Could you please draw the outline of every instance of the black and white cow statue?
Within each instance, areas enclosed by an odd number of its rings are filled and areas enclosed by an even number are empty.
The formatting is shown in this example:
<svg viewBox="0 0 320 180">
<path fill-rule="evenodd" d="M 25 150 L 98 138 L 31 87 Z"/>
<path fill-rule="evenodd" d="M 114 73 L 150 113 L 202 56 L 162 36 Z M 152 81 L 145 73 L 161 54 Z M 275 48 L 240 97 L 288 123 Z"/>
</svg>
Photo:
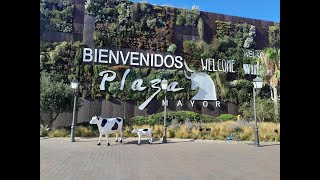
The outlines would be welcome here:
<svg viewBox="0 0 320 180">
<path fill-rule="evenodd" d="M 100 135 L 99 136 L 99 141 L 97 145 L 101 145 L 101 139 L 104 132 L 105 135 L 107 140 L 107 144 L 108 146 L 110 145 L 108 139 L 108 134 L 118 131 L 120 132 L 120 143 L 122 143 L 122 136 L 123 132 L 122 129 L 123 123 L 123 119 L 119 117 L 113 118 L 102 118 L 98 116 L 93 116 L 91 120 L 90 119 L 90 124 L 97 124 L 97 127 L 98 125 Z M 116 134 L 116 142 L 118 142 L 118 134 Z"/>
<path fill-rule="evenodd" d="M 151 146 L 152 140 L 152 129 L 150 128 L 146 128 L 148 129 L 134 129 L 133 128 L 132 133 L 134 133 L 138 134 L 139 139 L 138 141 L 138 145 L 140 145 L 141 137 L 142 136 L 148 136 L 149 138 L 149 143 Z"/>
</svg>

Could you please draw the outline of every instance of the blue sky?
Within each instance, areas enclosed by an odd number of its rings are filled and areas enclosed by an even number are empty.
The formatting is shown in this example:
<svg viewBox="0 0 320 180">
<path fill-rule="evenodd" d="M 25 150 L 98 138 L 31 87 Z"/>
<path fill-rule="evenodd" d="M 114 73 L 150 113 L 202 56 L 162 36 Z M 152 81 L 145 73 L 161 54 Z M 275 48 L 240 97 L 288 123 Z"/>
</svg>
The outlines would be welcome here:
<svg viewBox="0 0 320 180">
<path fill-rule="evenodd" d="M 280 0 L 147 0 L 148 3 L 152 4 L 163 5 L 165 4 L 180 8 L 191 9 L 193 5 L 199 6 L 200 10 L 203 11 L 211 12 L 229 15 L 238 16 L 249 18 L 280 22 Z M 136 2 L 140 2 L 143 0 L 130 0 Z"/>
</svg>

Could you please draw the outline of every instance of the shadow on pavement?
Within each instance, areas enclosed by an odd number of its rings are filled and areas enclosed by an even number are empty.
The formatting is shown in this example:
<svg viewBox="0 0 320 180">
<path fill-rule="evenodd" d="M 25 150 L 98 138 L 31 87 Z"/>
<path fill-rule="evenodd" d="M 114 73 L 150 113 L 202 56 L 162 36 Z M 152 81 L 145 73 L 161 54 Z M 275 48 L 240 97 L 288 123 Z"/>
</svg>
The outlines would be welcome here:
<svg viewBox="0 0 320 180">
<path fill-rule="evenodd" d="M 167 143 L 162 143 L 162 139 L 157 138 L 153 138 L 152 146 L 153 145 L 169 144 L 179 143 L 194 142 L 192 141 L 172 141 L 169 139 L 168 138 Z M 133 141 L 125 142 L 124 145 L 129 144 L 138 144 L 138 140 L 131 140 Z M 145 144 L 149 144 L 149 143 L 148 139 L 145 139 L 140 141 L 140 145 Z"/>
<path fill-rule="evenodd" d="M 261 145 L 260 143 L 260 147 L 274 146 L 280 146 L 280 144 L 269 144 Z M 254 146 L 256 144 L 252 143 L 248 143 L 250 144 L 246 144 L 249 145 Z"/>
<path fill-rule="evenodd" d="M 269 144 L 265 145 L 260 145 L 261 147 L 270 146 L 280 146 L 280 144 Z"/>
<path fill-rule="evenodd" d="M 49 137 L 41 137 L 40 140 L 49 139 L 51 138 Z"/>
</svg>

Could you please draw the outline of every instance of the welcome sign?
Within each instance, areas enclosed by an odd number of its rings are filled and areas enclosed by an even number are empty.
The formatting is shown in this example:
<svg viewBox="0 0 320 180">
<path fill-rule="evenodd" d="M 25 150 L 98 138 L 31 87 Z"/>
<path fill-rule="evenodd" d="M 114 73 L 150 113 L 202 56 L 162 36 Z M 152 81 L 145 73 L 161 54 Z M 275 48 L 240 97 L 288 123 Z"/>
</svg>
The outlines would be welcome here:
<svg viewBox="0 0 320 180">
<path fill-rule="evenodd" d="M 210 76 L 204 72 L 197 72 L 189 67 L 183 57 L 165 53 L 144 52 L 139 50 L 131 51 L 123 49 L 114 49 L 110 48 L 106 49 L 99 49 L 83 48 L 83 63 L 90 63 L 104 64 L 117 65 L 121 65 L 137 67 L 164 68 L 168 69 L 183 70 L 184 72 L 185 78 L 191 81 L 191 90 L 195 90 L 199 87 L 198 93 L 189 100 L 192 106 L 196 100 L 203 101 L 203 106 L 208 107 L 208 101 L 216 101 L 215 107 L 220 107 L 220 101 L 217 101 L 217 98 L 215 84 Z M 206 59 L 201 59 L 202 67 L 202 71 L 212 72 L 216 71 L 228 73 L 235 73 L 234 68 L 234 60 L 228 60 L 220 59 L 216 60 L 211 58 Z M 163 79 L 154 79 L 149 82 L 149 85 L 156 91 L 138 107 L 142 111 L 161 90 L 160 84 Z M 100 90 L 105 91 L 105 83 L 114 81 L 117 75 L 116 72 L 110 70 L 106 70 L 99 73 L 102 78 L 100 85 Z M 136 91 L 142 91 L 147 88 L 143 85 L 143 79 L 136 79 L 131 84 L 131 90 Z M 179 87 L 179 82 L 174 81 L 168 85 L 167 92 L 175 92 L 183 90 L 185 87 Z M 121 78 L 121 82 L 118 90 L 122 90 L 124 89 L 126 77 L 131 75 L 130 74 L 131 69 L 127 69 Z M 176 106 L 182 106 L 181 100 L 179 100 Z M 168 104 L 168 102 L 163 102 L 163 104 Z"/>
</svg>

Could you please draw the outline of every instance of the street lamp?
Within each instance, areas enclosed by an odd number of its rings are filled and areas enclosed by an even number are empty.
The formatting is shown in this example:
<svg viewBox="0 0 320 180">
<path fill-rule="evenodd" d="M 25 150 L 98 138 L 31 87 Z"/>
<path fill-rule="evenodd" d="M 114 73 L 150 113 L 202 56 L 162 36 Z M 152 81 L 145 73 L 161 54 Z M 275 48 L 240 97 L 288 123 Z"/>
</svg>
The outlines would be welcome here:
<svg viewBox="0 0 320 180">
<path fill-rule="evenodd" d="M 78 79 L 75 79 L 71 81 L 71 87 L 74 91 L 74 101 L 73 114 L 73 118 L 71 128 L 71 142 L 75 142 L 74 135 L 75 124 L 76 114 L 77 98 L 77 91 L 79 83 L 77 80 Z"/>
<path fill-rule="evenodd" d="M 164 89 L 165 95 L 164 101 L 165 99 L 164 108 L 164 126 L 163 139 L 162 143 L 167 143 L 166 132 L 167 127 L 166 126 L 166 108 L 167 104 L 166 95 L 167 93 L 168 81 L 164 79 L 161 81 L 161 87 L 163 91 Z"/>
<path fill-rule="evenodd" d="M 254 145 L 258 147 L 260 146 L 259 142 L 258 131 L 257 120 L 256 115 L 257 117 L 256 112 L 256 103 L 255 99 L 256 89 L 261 89 L 262 87 L 263 80 L 261 78 L 257 77 L 254 80 L 253 78 L 253 83 L 254 87 L 253 88 L 254 104 L 254 110 L 255 126 L 255 143 Z"/>
</svg>

